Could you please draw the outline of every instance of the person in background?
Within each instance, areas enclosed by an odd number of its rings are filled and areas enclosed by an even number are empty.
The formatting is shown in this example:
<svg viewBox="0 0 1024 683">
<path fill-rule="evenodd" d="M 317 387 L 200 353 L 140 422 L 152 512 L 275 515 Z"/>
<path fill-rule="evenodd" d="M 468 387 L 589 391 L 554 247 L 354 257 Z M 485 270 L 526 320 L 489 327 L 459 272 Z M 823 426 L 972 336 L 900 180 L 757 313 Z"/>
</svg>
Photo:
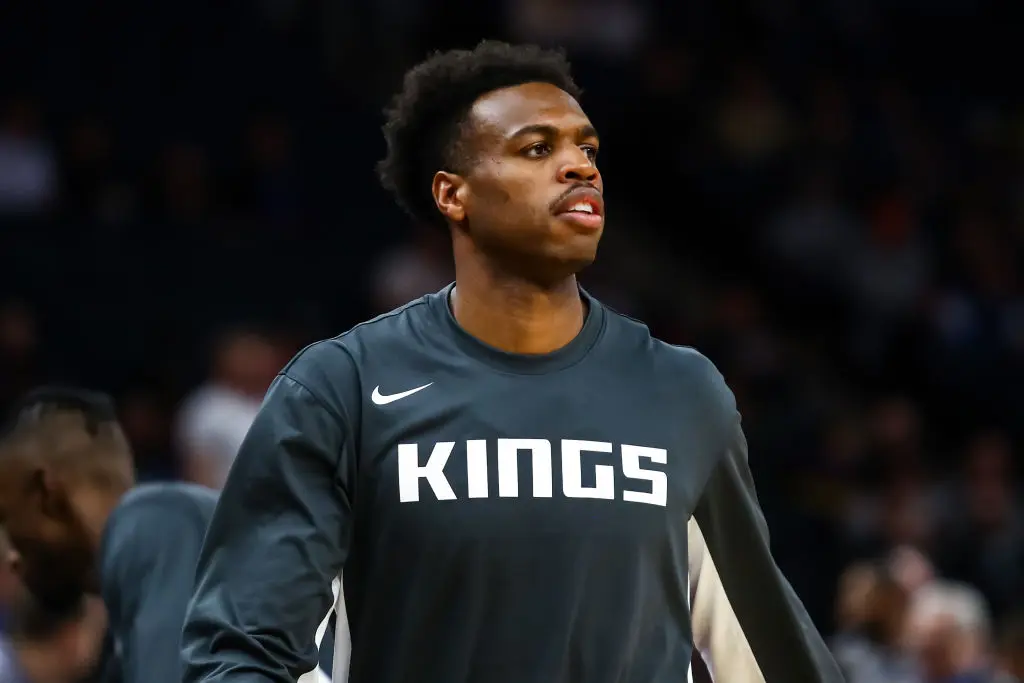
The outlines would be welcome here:
<svg viewBox="0 0 1024 683">
<path fill-rule="evenodd" d="M 1016 615 L 1006 622 L 999 640 L 998 655 L 999 672 L 996 677 L 994 683 L 1019 683 L 1024 680 L 1024 616 Z"/>
<path fill-rule="evenodd" d="M 910 608 L 907 636 L 907 643 L 921 663 L 923 683 L 992 683 L 995 679 L 990 617 L 983 597 L 977 590 L 965 584 L 936 580 L 920 589 L 915 595 Z"/>
<path fill-rule="evenodd" d="M 870 562 L 859 562 L 848 567 L 840 577 L 837 594 L 836 607 L 836 622 L 837 632 L 841 635 L 855 632 L 860 629 L 866 619 L 868 596 L 873 589 L 877 580 L 877 570 Z"/>
<path fill-rule="evenodd" d="M 101 596 L 109 619 L 108 638 L 104 645 L 103 680 L 130 683 L 181 683 L 180 634 L 195 575 L 196 558 L 217 498 L 212 490 L 179 482 L 135 485 L 132 451 L 118 421 L 112 401 L 105 395 L 74 388 L 43 387 L 21 399 L 0 442 L 0 522 L 17 554 L 17 577 L 44 615 L 74 615 L 86 596 Z M 21 626 L 26 646 L 39 643 L 38 629 Z M 57 629 L 45 632 L 62 642 L 75 636 Z"/>
<path fill-rule="evenodd" d="M 215 344 L 212 375 L 209 380 L 193 392 L 185 401 L 178 415 L 175 437 L 185 480 L 214 489 L 221 488 L 242 442 L 258 411 L 265 393 L 280 367 L 278 349 L 268 337 L 254 330 L 236 329 L 223 334 Z"/>
<path fill-rule="evenodd" d="M 913 595 L 917 590 L 933 581 L 936 577 L 935 567 L 929 558 L 920 551 L 911 546 L 904 545 L 896 548 L 888 555 L 887 560 L 888 567 L 895 579 L 902 585 L 909 595 Z"/>
<path fill-rule="evenodd" d="M 916 665 L 901 649 L 910 595 L 885 564 L 855 565 L 846 571 L 841 581 L 837 620 L 842 630 L 833 643 L 833 652 L 846 678 L 847 683 L 920 683 Z"/>
</svg>

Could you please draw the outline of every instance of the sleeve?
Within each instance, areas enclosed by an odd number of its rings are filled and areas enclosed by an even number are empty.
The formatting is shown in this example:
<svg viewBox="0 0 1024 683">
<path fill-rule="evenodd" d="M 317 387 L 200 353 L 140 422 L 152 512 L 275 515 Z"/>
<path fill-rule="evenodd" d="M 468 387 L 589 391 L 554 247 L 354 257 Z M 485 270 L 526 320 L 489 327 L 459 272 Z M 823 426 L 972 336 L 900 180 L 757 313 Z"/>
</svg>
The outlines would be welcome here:
<svg viewBox="0 0 1024 683">
<path fill-rule="evenodd" d="M 184 683 L 292 683 L 317 667 L 316 631 L 333 604 L 332 582 L 342 568 L 349 545 L 351 509 L 344 473 L 351 442 L 343 412 L 317 396 L 289 374 L 280 374 L 272 385 L 233 465 L 210 524 L 198 564 L 195 587 L 183 631 Z"/>
<path fill-rule="evenodd" d="M 765 683 L 764 676 L 739 623 L 722 583 L 716 567 L 710 556 L 701 530 L 695 519 L 691 518 L 688 525 L 688 545 L 692 631 L 695 649 L 698 650 L 714 680 L 735 683 Z"/>
<path fill-rule="evenodd" d="M 698 571 L 697 582 L 691 586 L 695 644 L 702 651 L 715 681 L 733 683 L 843 683 L 842 674 L 799 599 L 771 556 L 767 526 L 757 499 L 747 459 L 747 446 L 732 394 L 720 380 L 720 400 L 729 413 L 725 426 L 728 434 L 725 447 L 712 472 L 696 508 L 692 528 L 698 537 L 689 546 L 699 554 L 690 561 Z"/>
<path fill-rule="evenodd" d="M 118 653 L 115 662 L 117 679 L 125 683 L 180 683 L 182 671 L 180 655 L 181 628 L 193 583 L 195 566 L 204 531 L 198 512 L 171 505 L 150 501 L 140 501 L 118 510 L 106 532 L 109 549 L 105 554 L 102 572 L 102 595 L 108 610 L 109 630 Z"/>
</svg>

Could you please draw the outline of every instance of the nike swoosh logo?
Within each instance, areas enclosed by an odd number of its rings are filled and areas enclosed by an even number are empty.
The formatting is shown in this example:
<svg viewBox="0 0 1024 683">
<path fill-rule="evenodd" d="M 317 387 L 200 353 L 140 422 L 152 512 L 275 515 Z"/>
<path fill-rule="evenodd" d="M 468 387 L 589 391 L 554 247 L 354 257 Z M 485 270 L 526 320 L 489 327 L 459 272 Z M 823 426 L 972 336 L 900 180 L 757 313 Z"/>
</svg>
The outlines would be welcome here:
<svg viewBox="0 0 1024 683">
<path fill-rule="evenodd" d="M 375 405 L 386 405 L 402 399 L 414 394 L 432 385 L 433 382 L 402 392 L 394 394 L 386 395 L 381 394 L 378 386 L 374 388 L 371 399 Z"/>
</svg>

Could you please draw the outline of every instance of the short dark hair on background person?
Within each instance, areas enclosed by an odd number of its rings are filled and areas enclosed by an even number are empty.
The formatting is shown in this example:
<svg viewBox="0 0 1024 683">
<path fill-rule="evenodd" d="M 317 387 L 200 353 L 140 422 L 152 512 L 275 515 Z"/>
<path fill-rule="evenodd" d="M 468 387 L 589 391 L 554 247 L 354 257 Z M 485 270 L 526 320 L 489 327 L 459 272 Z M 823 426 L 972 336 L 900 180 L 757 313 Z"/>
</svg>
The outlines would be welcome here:
<svg viewBox="0 0 1024 683">
<path fill-rule="evenodd" d="M 51 385 L 39 387 L 26 394 L 14 405 L 0 436 L 0 458 L 16 460 L 25 463 L 42 461 L 88 477 L 98 483 L 124 485 L 123 463 L 131 460 L 131 448 L 118 422 L 114 401 L 107 394 L 70 386 Z"/>
<path fill-rule="evenodd" d="M 6 426 L 5 432 L 29 425 L 55 413 L 73 413 L 81 416 L 84 422 L 86 431 L 93 435 L 97 433 L 100 425 L 117 421 L 115 404 L 109 395 L 72 386 L 49 385 L 36 388 L 21 397 L 12 410 Z"/>
<path fill-rule="evenodd" d="M 398 204 L 418 222 L 444 225 L 443 218 L 436 209 L 431 193 L 432 178 L 437 171 L 463 172 L 472 155 L 460 144 L 466 116 L 474 101 L 487 92 L 532 82 L 550 83 L 578 99 L 581 91 L 572 79 L 570 65 L 563 52 L 530 45 L 516 45 L 495 41 L 484 41 L 472 50 L 454 50 L 436 53 L 406 73 L 402 88 L 385 112 L 386 120 L 383 130 L 387 145 L 387 155 L 378 165 L 378 173 L 384 187 L 395 195 Z"/>
</svg>

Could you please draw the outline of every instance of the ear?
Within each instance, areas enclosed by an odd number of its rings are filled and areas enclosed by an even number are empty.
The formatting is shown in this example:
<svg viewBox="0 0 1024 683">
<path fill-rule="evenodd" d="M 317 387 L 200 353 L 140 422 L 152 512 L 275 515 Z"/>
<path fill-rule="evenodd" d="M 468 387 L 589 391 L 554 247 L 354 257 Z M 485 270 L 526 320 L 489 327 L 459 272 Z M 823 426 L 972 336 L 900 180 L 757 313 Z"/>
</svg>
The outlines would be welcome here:
<svg viewBox="0 0 1024 683">
<path fill-rule="evenodd" d="M 450 222 L 461 223 L 466 217 L 465 201 L 467 189 L 465 179 L 460 175 L 444 171 L 440 171 L 435 174 L 432 184 L 432 194 L 439 210 Z"/>
</svg>

